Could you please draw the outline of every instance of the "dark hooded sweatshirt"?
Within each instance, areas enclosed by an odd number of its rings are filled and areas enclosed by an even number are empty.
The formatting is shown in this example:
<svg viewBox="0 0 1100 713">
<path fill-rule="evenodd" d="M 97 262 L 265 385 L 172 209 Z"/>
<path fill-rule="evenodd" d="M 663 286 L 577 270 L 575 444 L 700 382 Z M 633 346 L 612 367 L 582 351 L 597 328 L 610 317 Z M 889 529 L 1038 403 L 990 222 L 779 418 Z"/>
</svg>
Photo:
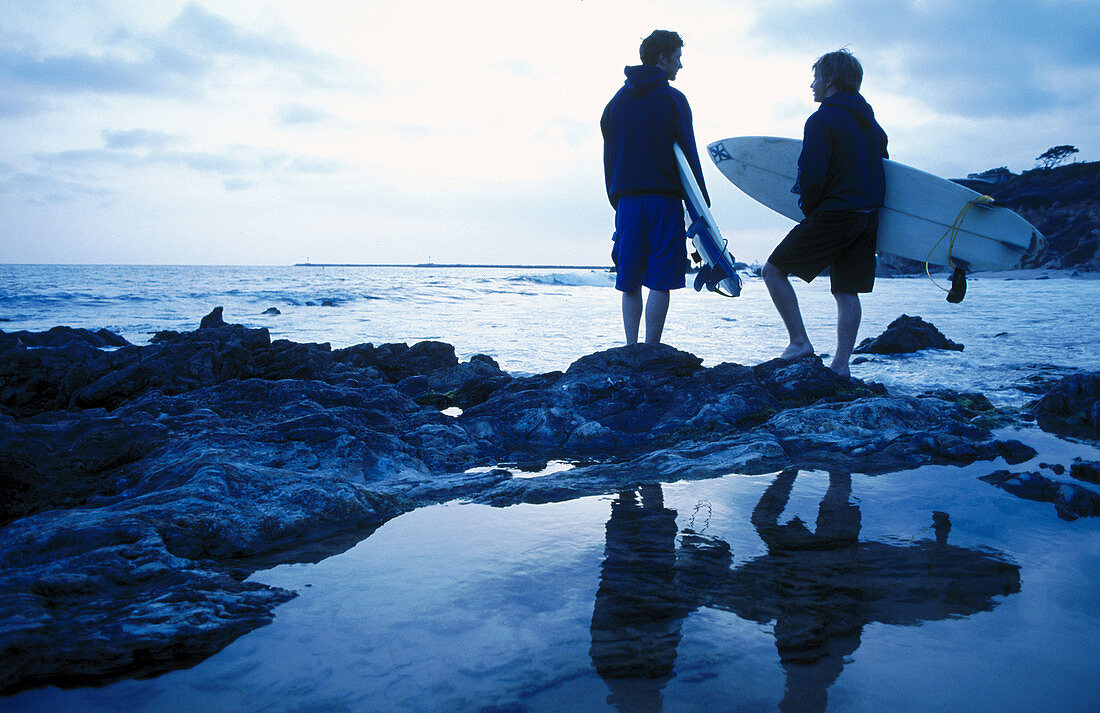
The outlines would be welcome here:
<svg viewBox="0 0 1100 713">
<path fill-rule="evenodd" d="M 806 217 L 819 210 L 873 210 L 883 205 L 885 183 L 882 159 L 887 157 L 887 136 L 875 119 L 872 108 L 858 92 L 838 92 L 822 101 L 818 110 L 805 123 L 803 147 L 798 163 L 799 172 L 793 191 L 801 196 L 799 204 Z"/>
<path fill-rule="evenodd" d="M 617 207 L 619 197 L 628 195 L 657 194 L 683 199 L 685 195 L 672 146 L 673 142 L 679 143 L 690 163 L 694 174 L 709 206 L 709 201 L 701 169 L 693 131 L 691 112 L 684 94 L 670 86 L 665 71 L 653 66 L 640 65 L 625 67 L 626 81 L 604 110 L 600 123 L 604 141 L 604 165 L 607 194 L 612 206 Z"/>
</svg>

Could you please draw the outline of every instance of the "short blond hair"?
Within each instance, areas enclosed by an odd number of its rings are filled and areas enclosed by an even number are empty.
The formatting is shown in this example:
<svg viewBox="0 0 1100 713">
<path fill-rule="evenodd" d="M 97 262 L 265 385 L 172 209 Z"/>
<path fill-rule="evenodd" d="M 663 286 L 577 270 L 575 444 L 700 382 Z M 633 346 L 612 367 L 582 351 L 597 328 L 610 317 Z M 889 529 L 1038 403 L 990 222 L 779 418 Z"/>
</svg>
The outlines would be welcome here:
<svg viewBox="0 0 1100 713">
<path fill-rule="evenodd" d="M 859 92 L 863 76 L 862 64 L 845 48 L 823 55 L 817 59 L 813 66 L 815 72 L 819 71 L 822 78 L 831 83 L 839 91 Z"/>
</svg>

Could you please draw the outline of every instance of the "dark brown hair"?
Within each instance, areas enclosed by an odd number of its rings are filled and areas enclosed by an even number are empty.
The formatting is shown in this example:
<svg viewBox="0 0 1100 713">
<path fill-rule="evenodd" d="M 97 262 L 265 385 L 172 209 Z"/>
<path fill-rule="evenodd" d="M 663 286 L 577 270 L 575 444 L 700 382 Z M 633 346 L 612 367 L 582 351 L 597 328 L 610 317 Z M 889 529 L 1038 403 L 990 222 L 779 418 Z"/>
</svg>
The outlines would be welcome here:
<svg viewBox="0 0 1100 713">
<path fill-rule="evenodd" d="M 641 42 L 639 52 L 642 63 L 651 66 L 656 64 L 661 55 L 671 55 L 684 44 L 679 35 L 675 32 L 663 30 L 655 30 Z"/>
</svg>

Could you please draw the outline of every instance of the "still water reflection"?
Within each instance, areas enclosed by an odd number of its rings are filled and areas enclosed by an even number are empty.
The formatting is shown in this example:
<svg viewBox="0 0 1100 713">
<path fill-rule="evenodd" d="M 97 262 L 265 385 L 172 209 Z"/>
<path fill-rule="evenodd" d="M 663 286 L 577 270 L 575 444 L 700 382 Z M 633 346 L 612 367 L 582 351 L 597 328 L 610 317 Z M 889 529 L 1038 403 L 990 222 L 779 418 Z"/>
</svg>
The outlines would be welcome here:
<svg viewBox="0 0 1100 713">
<path fill-rule="evenodd" d="M 805 471 L 642 486 L 609 495 L 551 504 L 492 507 L 461 502 L 421 508 L 392 520 L 348 551 L 315 564 L 282 565 L 253 575 L 254 580 L 295 590 L 300 596 L 276 609 L 276 618 L 200 664 L 146 680 L 126 680 L 102 688 L 34 690 L 0 700 L 0 710 L 165 713 L 188 709 L 208 711 L 376 711 L 482 713 L 788 711 L 1097 711 L 1094 659 L 1100 634 L 1100 518 L 1061 521 L 1049 504 L 1023 501 L 978 480 L 992 465 L 980 463 L 963 468 L 934 466 L 876 477 Z"/>
<path fill-rule="evenodd" d="M 610 702 L 620 711 L 662 711 L 662 687 L 673 675 L 683 619 L 700 607 L 714 607 L 763 624 L 774 621 L 774 641 L 787 680 L 779 708 L 786 713 L 825 711 L 829 686 L 839 677 L 847 658 L 859 648 L 862 629 L 873 622 L 905 626 L 992 610 L 998 598 L 1020 591 L 1019 568 L 1000 556 L 948 544 L 949 518 L 942 512 L 934 513 L 934 539 L 899 545 L 860 540 L 861 509 L 851 502 L 851 475 L 831 473 L 813 531 L 799 517 L 780 525 L 798 471 L 778 473 L 753 509 L 751 519 L 768 552 L 731 569 L 731 546 L 720 539 L 688 530 L 678 534 L 675 510 L 665 507 L 660 484 L 619 492 L 606 527 L 606 547 L 591 625 L 591 661 L 611 690 Z"/>
</svg>

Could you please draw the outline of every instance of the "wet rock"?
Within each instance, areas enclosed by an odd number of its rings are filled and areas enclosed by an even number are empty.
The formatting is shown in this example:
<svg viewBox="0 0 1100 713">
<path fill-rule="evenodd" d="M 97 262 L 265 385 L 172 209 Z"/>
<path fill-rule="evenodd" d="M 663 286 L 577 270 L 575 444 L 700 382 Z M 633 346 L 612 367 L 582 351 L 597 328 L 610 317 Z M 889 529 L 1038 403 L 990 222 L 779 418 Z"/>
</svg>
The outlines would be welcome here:
<svg viewBox="0 0 1100 713">
<path fill-rule="evenodd" d="M 886 389 L 879 384 L 867 384 L 854 379 L 842 377 L 824 366 L 820 356 L 812 355 L 791 362 L 781 359 L 774 359 L 752 368 L 753 372 L 764 386 L 770 396 L 779 404 L 786 407 L 811 405 L 821 400 L 849 400 L 861 397 L 886 394 Z"/>
<path fill-rule="evenodd" d="M 880 354 L 904 354 L 926 349 L 940 349 L 962 351 L 964 346 L 948 339 L 934 326 L 918 316 L 912 317 L 903 314 L 892 322 L 879 337 L 865 339 L 854 349 L 854 353 L 861 354 L 869 353 Z"/>
<path fill-rule="evenodd" d="M 1100 484 L 1100 462 L 1094 461 L 1079 461 L 1071 464 L 1070 469 L 1070 476 L 1076 479 L 1095 484 Z"/>
<path fill-rule="evenodd" d="M 35 333 L 26 331 L 20 331 L 8 333 L 0 331 L 0 350 L 20 344 L 29 347 L 59 347 L 72 344 L 77 344 L 96 348 L 119 347 L 131 345 L 126 339 L 106 329 L 101 329 L 94 331 L 69 327 L 59 326 L 44 332 Z"/>
<path fill-rule="evenodd" d="M 1100 492 L 1071 483 L 1056 481 L 1045 477 L 1037 472 L 1012 473 L 1006 470 L 998 470 L 979 478 L 1023 499 L 1053 503 L 1060 518 L 1071 521 L 1080 518 L 1100 515 Z"/>
<path fill-rule="evenodd" d="M 198 662 L 246 632 L 271 620 L 275 606 L 293 596 L 292 592 L 240 580 L 278 551 L 282 561 L 298 561 L 301 541 L 315 541 L 353 530 L 361 537 L 399 511 L 393 502 L 335 475 L 284 471 L 228 462 L 197 449 L 161 462 L 126 490 L 100 500 L 98 506 L 51 510 L 7 525 L 0 549 L 0 651 L 6 663 L 0 675 L 0 690 L 8 693 L 41 684 L 70 685 L 99 684 L 127 676 L 149 676 Z"/>
<path fill-rule="evenodd" d="M 166 440 L 168 430 L 164 425 L 148 420 L 123 419 L 104 415 L 71 416 L 45 422 L 23 424 L 0 415 L 0 489 L 6 494 L 0 502 L 0 525 L 53 508 L 81 506 L 91 499 L 117 493 L 126 480 L 117 470 L 143 458 Z"/>
<path fill-rule="evenodd" d="M 998 454 L 1010 465 L 1016 465 L 1030 460 L 1039 454 L 1034 448 L 1014 439 L 1010 439 L 1005 441 L 996 441 L 994 444 Z"/>
<path fill-rule="evenodd" d="M 426 402 L 440 407 L 456 405 L 463 408 L 480 401 L 511 380 L 488 356 L 460 364 L 451 345 L 434 342 L 372 346 L 367 344 L 333 352 L 328 344 L 304 344 L 281 340 L 271 341 L 268 330 L 216 323 L 217 309 L 205 318 L 207 326 L 191 332 L 159 331 L 148 347 L 127 347 L 107 353 L 78 341 L 67 341 L 55 347 L 29 350 L 21 341 L 0 342 L 0 408 L 18 416 L 69 408 L 114 408 L 151 390 L 176 393 L 233 380 L 249 378 L 319 380 L 340 385 L 350 380 L 363 383 L 398 382 L 411 376 L 426 376 Z"/>
<path fill-rule="evenodd" d="M 566 370 L 519 378 L 507 374 L 486 354 L 462 363 L 448 343 L 364 344 L 343 349 L 271 339 L 267 330 L 226 323 L 216 308 L 194 332 L 160 332 L 151 344 L 104 350 L 83 336 L 30 348 L 22 338 L 0 341 L 0 483 L 8 497 L 0 514 L 0 656 L 15 663 L 0 675 L 0 687 L 8 691 L 49 683 L 70 685 L 152 674 L 198 660 L 271 617 L 272 607 L 292 594 L 242 580 L 262 565 L 322 558 L 354 543 L 391 516 L 423 504 L 459 498 L 491 503 L 544 502 L 618 491 L 626 484 L 712 477 L 730 472 L 768 473 L 795 465 L 849 472 L 878 472 L 925 463 L 959 463 L 1026 456 L 1023 444 L 995 441 L 971 408 L 948 396 L 895 397 L 880 386 L 838 377 L 815 358 L 748 366 L 727 363 L 704 369 L 699 358 L 666 345 L 621 347 L 582 357 Z M 492 464 L 553 459 L 575 462 L 578 466 L 533 478 L 515 478 Z M 464 409 L 457 418 L 439 413 L 450 405 Z"/>
<path fill-rule="evenodd" d="M 271 307 L 267 309 L 261 314 L 278 315 L 283 314 L 277 307 Z"/>
<path fill-rule="evenodd" d="M 225 326 L 226 324 L 223 317 L 223 307 L 219 306 L 213 309 L 209 314 L 203 317 L 200 323 L 200 329 L 206 329 Z"/>
<path fill-rule="evenodd" d="M 1061 435 L 1093 439 L 1100 439 L 1100 372 L 1089 372 L 1067 376 L 1056 383 L 1047 394 L 1029 406 L 1030 412 L 1035 415 L 1039 426 L 1044 430 Z"/>
<path fill-rule="evenodd" d="M 535 478 L 505 479 L 469 497 L 475 501 L 501 506 L 523 503 L 546 503 L 614 492 L 627 484 L 659 483 L 671 480 L 694 480 L 716 477 L 733 472 L 751 474 L 774 472 L 789 464 L 789 457 L 773 434 L 757 430 L 716 441 L 688 442 L 675 447 L 660 449 L 632 458 L 623 458 L 613 462 L 596 462 Z M 437 484 L 446 481 L 449 477 L 435 478 Z"/>
<path fill-rule="evenodd" d="M 936 389 L 925 392 L 925 396 L 930 396 L 957 404 L 962 410 L 966 418 L 975 424 L 990 428 L 998 428 L 1013 425 L 1021 418 L 1016 410 L 998 409 L 982 394 L 975 392 L 962 392 L 952 389 Z"/>
<path fill-rule="evenodd" d="M 782 408 L 821 401 L 845 400 L 882 393 L 864 383 L 839 377 L 814 357 L 791 363 L 779 360 L 754 368 L 728 363 L 704 370 L 698 358 L 665 345 L 636 345 L 603 351 L 577 360 L 565 373 L 535 382 L 516 380 L 466 412 L 458 419 L 468 430 L 512 452 L 537 452 L 551 457 L 568 454 L 627 454 L 659 447 L 671 447 L 686 441 L 721 439 L 760 424 Z"/>
<path fill-rule="evenodd" d="M 481 402 L 498 389 L 513 381 L 492 358 L 485 355 L 476 355 L 467 362 L 459 362 L 452 345 L 439 342 L 425 341 L 410 346 L 406 344 L 358 345 L 334 352 L 335 368 L 373 371 L 389 382 L 403 384 L 402 391 L 423 405 L 439 409 L 455 406 L 464 409 Z"/>
<path fill-rule="evenodd" d="M 996 457 L 998 453 L 988 430 L 970 423 L 957 405 L 927 397 L 881 397 L 836 403 L 825 403 L 781 412 L 768 421 L 767 427 L 776 434 L 780 443 L 797 466 L 873 473 L 905 468 L 928 463 L 946 463 L 963 464 Z"/>
</svg>

